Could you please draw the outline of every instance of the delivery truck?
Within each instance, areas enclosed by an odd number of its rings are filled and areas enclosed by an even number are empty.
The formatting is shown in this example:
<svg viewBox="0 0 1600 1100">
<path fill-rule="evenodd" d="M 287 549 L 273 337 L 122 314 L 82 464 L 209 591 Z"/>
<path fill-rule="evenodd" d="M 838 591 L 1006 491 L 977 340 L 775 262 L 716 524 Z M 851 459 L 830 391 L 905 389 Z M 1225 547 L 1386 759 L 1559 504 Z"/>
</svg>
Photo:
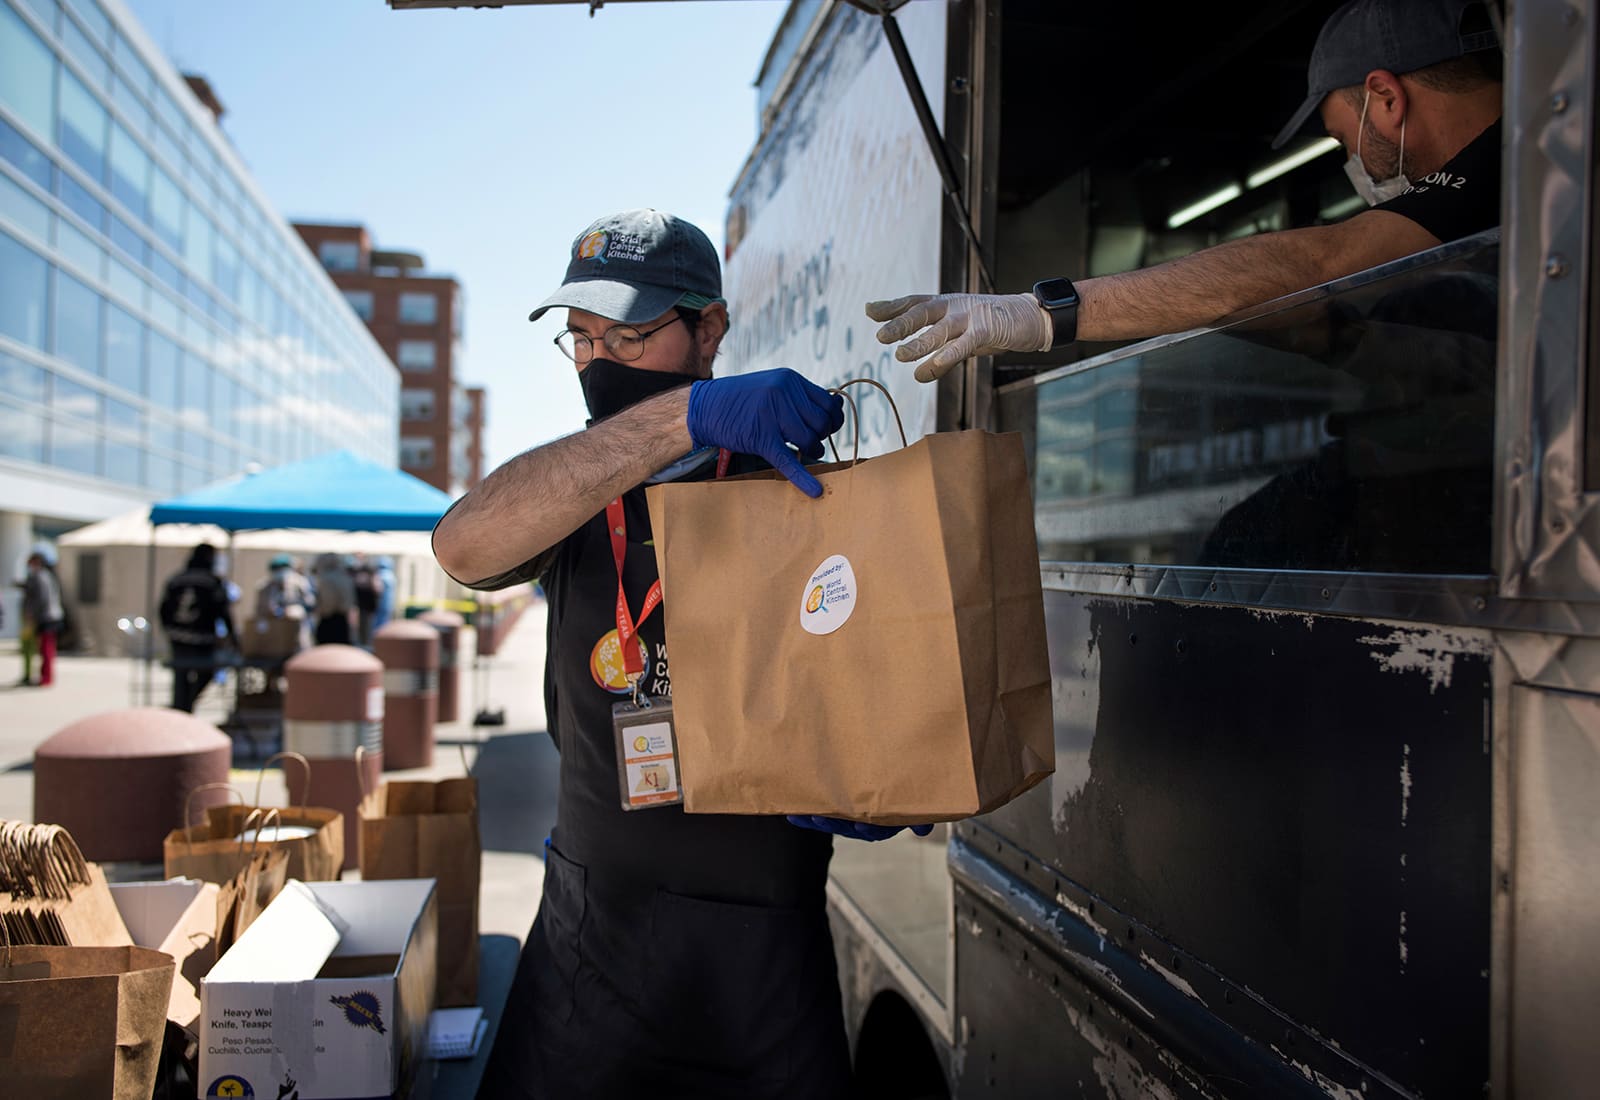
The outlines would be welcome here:
<svg viewBox="0 0 1600 1100">
<path fill-rule="evenodd" d="M 1594 314 L 1596 33 L 1593 5 L 1527 0 L 1482 9 L 1503 45 L 1505 111 L 1501 227 L 1251 309 L 1209 328 L 1136 343 L 975 360 L 924 386 L 876 340 L 862 303 L 917 291 L 1022 291 L 1052 274 L 1078 278 L 1150 265 L 1240 235 L 1336 221 L 1364 208 L 1341 172 L 1344 152 L 1309 135 L 1274 154 L 1270 139 L 1305 93 L 1306 61 L 1331 1 L 1160 6 L 1049 0 L 793 0 L 758 71 L 759 138 L 730 192 L 726 230 L 731 369 L 791 366 L 826 384 L 867 376 L 887 385 L 910 434 L 978 428 L 1022 433 L 1029 456 L 1052 679 L 1056 772 L 998 812 L 879 844 L 837 843 L 829 896 L 856 1075 L 866 1097 L 1558 1097 L 1591 1095 L 1600 1076 L 1600 650 L 1600 390 Z M 861 402 L 863 453 L 899 446 L 885 397 Z"/>
</svg>

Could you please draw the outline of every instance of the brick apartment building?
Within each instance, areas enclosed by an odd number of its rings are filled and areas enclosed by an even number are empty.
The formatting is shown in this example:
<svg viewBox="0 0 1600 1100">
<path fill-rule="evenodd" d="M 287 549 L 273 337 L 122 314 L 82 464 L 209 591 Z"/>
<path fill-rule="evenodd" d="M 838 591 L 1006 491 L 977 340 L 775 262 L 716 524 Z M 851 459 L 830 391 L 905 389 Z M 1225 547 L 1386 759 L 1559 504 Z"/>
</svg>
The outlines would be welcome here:
<svg viewBox="0 0 1600 1100">
<path fill-rule="evenodd" d="M 454 496 L 476 485 L 483 477 L 483 432 L 485 421 L 485 390 L 461 385 L 457 375 L 461 349 L 463 305 L 459 283 L 451 276 L 428 274 L 421 254 L 374 248 L 366 228 L 360 225 L 295 223 L 296 230 L 401 372 L 399 455 L 402 469 Z"/>
</svg>

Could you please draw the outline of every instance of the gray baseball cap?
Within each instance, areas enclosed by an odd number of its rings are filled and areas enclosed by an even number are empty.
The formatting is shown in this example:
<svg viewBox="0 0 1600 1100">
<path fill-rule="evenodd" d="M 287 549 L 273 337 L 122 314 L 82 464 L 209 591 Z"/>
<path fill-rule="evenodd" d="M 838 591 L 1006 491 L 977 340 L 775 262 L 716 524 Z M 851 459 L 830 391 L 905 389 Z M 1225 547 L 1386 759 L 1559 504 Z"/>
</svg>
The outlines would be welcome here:
<svg viewBox="0 0 1600 1100">
<path fill-rule="evenodd" d="M 1481 0 L 1352 0 L 1338 9 L 1324 24 L 1315 43 L 1308 68 L 1308 96 L 1274 140 L 1271 148 L 1278 149 L 1295 136 L 1331 91 L 1361 84 L 1369 72 L 1382 68 L 1398 75 L 1499 45 Z"/>
<path fill-rule="evenodd" d="M 548 310 L 559 307 L 576 308 L 627 324 L 638 324 L 656 317 L 680 303 L 700 308 L 722 297 L 720 260 L 707 235 L 690 222 L 653 209 L 636 209 L 601 218 L 586 228 L 573 242 L 571 258 L 562 285 L 529 315 L 530 322 L 537 320 Z"/>
</svg>

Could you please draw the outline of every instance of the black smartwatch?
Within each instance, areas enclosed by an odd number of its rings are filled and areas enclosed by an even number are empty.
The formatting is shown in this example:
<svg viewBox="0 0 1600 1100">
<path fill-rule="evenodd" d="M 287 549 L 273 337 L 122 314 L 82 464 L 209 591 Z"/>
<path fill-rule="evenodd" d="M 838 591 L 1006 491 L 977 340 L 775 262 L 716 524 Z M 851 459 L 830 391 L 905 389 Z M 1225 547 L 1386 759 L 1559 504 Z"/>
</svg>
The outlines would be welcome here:
<svg viewBox="0 0 1600 1100">
<path fill-rule="evenodd" d="M 1054 333 L 1051 348 L 1058 348 L 1074 342 L 1077 335 L 1077 317 L 1080 298 L 1072 282 L 1065 278 L 1058 277 L 1038 281 L 1031 290 L 1041 306 L 1051 316 Z"/>
</svg>

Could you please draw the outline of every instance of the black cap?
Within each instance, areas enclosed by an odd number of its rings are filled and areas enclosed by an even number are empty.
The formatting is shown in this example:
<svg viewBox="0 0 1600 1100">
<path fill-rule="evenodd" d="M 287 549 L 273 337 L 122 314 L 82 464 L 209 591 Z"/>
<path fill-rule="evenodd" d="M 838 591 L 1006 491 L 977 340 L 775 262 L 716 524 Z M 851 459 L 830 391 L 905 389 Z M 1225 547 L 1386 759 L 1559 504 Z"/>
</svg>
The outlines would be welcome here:
<svg viewBox="0 0 1600 1100">
<path fill-rule="evenodd" d="M 1400 75 L 1481 50 L 1499 47 L 1497 39 L 1483 12 L 1478 19 L 1468 16 L 1471 9 L 1483 9 L 1482 0 L 1351 0 L 1329 17 L 1318 36 L 1308 68 L 1308 96 L 1271 144 L 1275 150 L 1293 138 L 1331 91 L 1361 84 L 1369 72 L 1381 68 Z"/>
<path fill-rule="evenodd" d="M 592 223 L 574 240 L 571 259 L 562 285 L 529 315 L 532 322 L 550 309 L 563 306 L 575 308 L 633 325 L 655 318 L 679 303 L 699 308 L 722 298 L 720 262 L 716 250 L 704 232 L 688 221 L 651 209 L 638 209 L 609 216 Z"/>
</svg>

